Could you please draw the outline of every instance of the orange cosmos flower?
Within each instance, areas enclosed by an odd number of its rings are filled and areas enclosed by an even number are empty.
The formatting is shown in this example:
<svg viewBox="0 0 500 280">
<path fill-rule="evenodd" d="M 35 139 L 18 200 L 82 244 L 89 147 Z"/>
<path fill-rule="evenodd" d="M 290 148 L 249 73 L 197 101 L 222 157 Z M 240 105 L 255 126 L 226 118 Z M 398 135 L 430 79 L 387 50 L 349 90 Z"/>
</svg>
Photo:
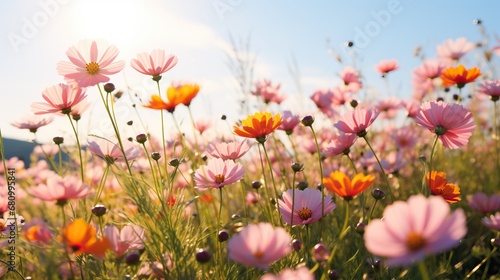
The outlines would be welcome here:
<svg viewBox="0 0 500 280">
<path fill-rule="evenodd" d="M 370 186 L 375 181 L 375 176 L 371 175 L 366 175 L 359 173 L 352 178 L 352 181 L 345 173 L 338 171 L 334 171 L 327 177 L 323 178 L 323 184 L 329 191 L 333 192 L 342 197 L 346 200 L 351 200 L 353 197 L 362 192 Z"/>
<path fill-rule="evenodd" d="M 242 127 L 234 126 L 234 133 L 240 136 L 248 138 L 254 138 L 260 143 L 264 143 L 266 139 L 266 136 L 273 132 L 281 125 L 283 121 L 281 118 L 280 114 L 277 114 L 273 117 L 271 113 L 265 112 L 258 112 L 253 115 L 249 116 L 244 120 L 242 122 Z"/>
<path fill-rule="evenodd" d="M 171 113 L 175 110 L 175 107 L 181 103 L 180 100 L 170 100 L 170 98 L 168 103 L 166 102 L 160 97 L 156 95 L 152 95 L 150 100 L 148 104 L 143 105 L 144 107 L 158 110 L 166 110 Z"/>
<path fill-rule="evenodd" d="M 189 106 L 192 100 L 196 97 L 198 93 L 200 88 L 198 84 L 179 84 L 177 85 L 173 85 L 167 89 L 167 96 L 169 100 L 174 100 L 187 106 Z"/>
<path fill-rule="evenodd" d="M 96 232 L 94 228 L 90 225 L 86 223 L 83 219 L 79 218 L 71 222 L 63 229 L 62 234 L 62 240 L 67 246 L 71 248 L 76 255 L 84 253 L 91 254 L 99 259 L 103 259 L 107 250 L 111 248 L 110 240 L 106 237 L 101 239 L 97 239 Z"/>
<path fill-rule="evenodd" d="M 474 67 L 468 70 L 462 65 L 457 66 L 459 67 L 451 67 L 443 71 L 440 76 L 442 80 L 445 87 L 448 87 L 456 84 L 459 89 L 465 86 L 465 84 L 472 82 L 478 77 L 482 74 L 478 68 Z"/>
<path fill-rule="evenodd" d="M 431 171 L 426 174 L 426 182 L 429 187 L 432 194 L 435 195 L 442 196 L 448 203 L 452 204 L 457 202 L 461 200 L 460 195 L 460 189 L 457 185 L 453 184 L 447 182 L 446 175 L 444 172 Z M 428 177 L 430 173 L 430 178 Z"/>
</svg>

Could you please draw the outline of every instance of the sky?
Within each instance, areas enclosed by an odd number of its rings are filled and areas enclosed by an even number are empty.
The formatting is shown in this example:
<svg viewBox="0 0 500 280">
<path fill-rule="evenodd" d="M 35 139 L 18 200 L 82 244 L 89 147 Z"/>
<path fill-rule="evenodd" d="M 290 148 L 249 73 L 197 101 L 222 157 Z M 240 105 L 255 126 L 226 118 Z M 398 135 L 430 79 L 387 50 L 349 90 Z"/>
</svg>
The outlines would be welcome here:
<svg viewBox="0 0 500 280">
<path fill-rule="evenodd" d="M 67 59 L 65 51 L 82 39 L 104 39 L 121 50 L 117 60 L 124 60 L 128 66 L 120 73 L 110 77 L 117 88 L 125 91 L 125 97 L 117 103 L 117 116 L 124 122 L 134 120 L 135 124 L 142 123 L 151 130 L 158 129 L 159 114 L 141 107 L 157 89 L 153 81 L 130 68 L 130 60 L 140 53 L 159 48 L 176 55 L 180 61 L 173 69 L 163 75 L 161 82 L 162 92 L 174 81 L 181 80 L 195 82 L 201 85 L 200 93 L 191 105 L 194 119 L 209 119 L 216 123 L 222 114 L 227 115 L 229 123 L 241 119 L 240 103 L 242 95 L 230 66 L 233 46 L 247 51 L 249 61 L 254 62 L 253 81 L 268 79 L 281 85 L 282 92 L 289 96 L 281 108 L 306 112 L 315 108 L 309 98 L 316 89 L 332 88 L 338 85 L 340 71 L 347 65 L 353 65 L 363 73 L 367 93 L 378 96 L 392 95 L 407 99 L 411 94 L 411 71 L 422 62 L 412 54 L 418 45 L 427 58 L 435 57 L 436 46 L 448 39 L 464 37 L 475 43 L 482 38 L 472 20 L 480 18 L 490 38 L 490 44 L 495 45 L 494 34 L 500 34 L 500 21 L 498 17 L 500 1 L 424 1 L 406 0 L 362 1 L 208 0 L 39 0 L 35 1 L 0 1 L 0 52 L 2 56 L 0 67 L 0 128 L 3 136 L 23 140 L 33 140 L 33 133 L 13 127 L 11 123 L 31 113 L 31 103 L 42 101 L 42 93 L 45 88 L 65 81 L 55 71 L 57 62 Z M 79 129 L 83 135 L 93 134 L 105 136 L 110 133 L 97 90 L 89 87 L 87 94 L 94 105 L 80 122 Z M 37 131 L 37 142 L 48 143 L 55 136 L 71 137 L 69 121 L 63 117 L 56 117 L 55 122 Z M 388 87 L 373 67 L 383 59 L 396 59 L 401 67 L 389 76 Z M 182 107 L 178 111 L 180 123 L 189 121 Z M 141 126 L 133 125 L 128 134 L 143 132 Z M 347 41 L 354 41 L 354 48 L 344 46 Z M 475 61 L 472 55 L 468 61 Z"/>
</svg>

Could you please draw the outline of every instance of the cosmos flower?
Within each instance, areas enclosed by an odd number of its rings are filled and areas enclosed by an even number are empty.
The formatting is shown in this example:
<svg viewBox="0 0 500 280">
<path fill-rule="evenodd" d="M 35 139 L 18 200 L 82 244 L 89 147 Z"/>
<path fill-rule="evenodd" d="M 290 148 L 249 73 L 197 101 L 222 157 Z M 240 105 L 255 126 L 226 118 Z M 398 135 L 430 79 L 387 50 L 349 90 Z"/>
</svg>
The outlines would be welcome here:
<svg viewBox="0 0 500 280">
<path fill-rule="evenodd" d="M 323 151 L 323 155 L 327 157 L 331 157 L 342 154 L 348 155 L 350 150 L 350 148 L 355 142 L 358 138 L 356 134 L 344 134 L 342 133 L 337 136 L 332 140 L 325 146 Z"/>
<path fill-rule="evenodd" d="M 500 210 L 500 196 L 496 194 L 492 194 L 491 196 L 487 196 L 485 193 L 479 192 L 473 195 L 473 196 L 469 198 L 469 206 L 474 210 L 479 212 L 483 214 L 492 213 L 493 213 Z"/>
<path fill-rule="evenodd" d="M 28 193 L 42 200 L 49 201 L 57 201 L 58 204 L 65 204 L 67 200 L 72 199 L 76 199 L 85 197 L 89 195 L 91 190 L 87 184 L 82 182 L 79 178 L 71 175 L 67 175 L 63 177 L 54 174 L 48 177 L 45 184 L 39 184 L 38 186 L 29 188 Z"/>
<path fill-rule="evenodd" d="M 270 223 L 262 223 L 257 224 L 249 224 L 240 232 L 229 239 L 227 243 L 227 249 L 229 258 L 232 260 L 250 267 L 255 267 L 264 270 L 268 270 L 269 266 L 292 251 L 291 243 L 291 236 L 287 233 L 285 229 L 279 227 L 274 229 Z"/>
<path fill-rule="evenodd" d="M 380 61 L 380 63 L 375 66 L 375 68 L 378 72 L 382 74 L 383 78 L 388 73 L 395 70 L 399 68 L 397 61 L 397 60 L 392 59 L 394 60 L 384 60 Z"/>
<path fill-rule="evenodd" d="M 284 110 L 281 115 L 283 122 L 277 129 L 285 131 L 288 135 L 292 134 L 295 127 L 300 123 L 299 116 L 295 114 L 288 110 Z"/>
<path fill-rule="evenodd" d="M 161 75 L 171 69 L 177 64 L 178 60 L 176 56 L 172 54 L 166 54 L 164 50 L 159 49 L 151 50 L 151 53 L 145 52 L 139 53 L 136 58 L 132 59 L 131 64 L 132 68 L 139 72 L 143 74 L 152 76 L 155 81 L 159 81 L 161 79 Z"/>
<path fill-rule="evenodd" d="M 54 120 L 52 116 L 51 117 L 35 115 L 30 115 L 22 118 L 21 120 L 11 123 L 11 125 L 20 129 L 28 129 L 31 133 L 36 133 L 39 128 L 51 123 Z"/>
<path fill-rule="evenodd" d="M 202 166 L 196 170 L 194 175 L 195 187 L 196 188 L 202 191 L 206 190 L 210 188 L 220 188 L 238 181 L 242 179 L 244 175 L 245 171 L 244 167 L 240 163 L 235 163 L 230 160 L 224 160 L 220 158 L 212 158 L 207 161 L 207 165 Z"/>
<path fill-rule="evenodd" d="M 301 267 L 296 269 L 287 268 L 283 270 L 277 275 L 276 275 L 269 273 L 264 274 L 260 279 L 261 280 L 314 280 L 314 275 L 310 272 L 308 268 L 304 266 Z"/>
<path fill-rule="evenodd" d="M 383 214 L 383 219 L 372 220 L 365 228 L 364 239 L 365 245 L 368 251 L 375 255 L 387 258 L 388 267 L 407 266 L 422 260 L 426 256 L 440 253 L 457 246 L 467 232 L 466 217 L 462 209 L 458 209 L 450 213 L 450 206 L 440 197 L 432 196 L 428 198 L 422 195 L 410 196 L 407 202 L 397 201 L 385 208 Z"/>
<path fill-rule="evenodd" d="M 429 102 L 426 102 L 421 105 L 420 109 L 415 118 L 418 125 L 423 127 L 436 134 L 442 142 L 444 147 L 451 149 L 455 149 L 463 146 L 467 144 L 468 140 L 475 128 L 475 124 L 471 113 L 461 105 L 453 103 L 449 104 L 442 101 L 433 101 Z"/>
<path fill-rule="evenodd" d="M 125 142 L 124 152 L 123 154 L 119 145 L 109 140 L 102 138 L 98 138 L 96 137 L 92 140 L 88 141 L 88 148 L 91 153 L 96 156 L 104 160 L 108 164 L 112 164 L 116 162 L 125 162 L 124 153 L 128 161 L 129 160 L 133 160 L 139 156 L 139 151 L 129 144 Z"/>
<path fill-rule="evenodd" d="M 283 198 L 278 200 L 279 210 L 284 221 L 288 224 L 294 225 L 307 224 L 311 224 L 319 220 L 322 216 L 322 196 L 321 191 L 313 189 L 307 188 L 303 190 L 293 189 L 289 189 L 283 193 Z M 332 201 L 330 196 L 324 196 L 324 215 L 326 215 L 336 208 L 336 204 Z M 292 203 L 293 205 L 293 220 L 292 217 Z M 295 197 L 293 194 L 295 191 Z M 294 199 L 296 203 L 293 203 Z"/>
<path fill-rule="evenodd" d="M 199 85 L 194 83 L 180 82 L 174 82 L 167 90 L 167 97 L 170 102 L 179 104 L 181 103 L 187 106 L 189 106 L 192 101 L 197 95 L 200 89 Z"/>
<path fill-rule="evenodd" d="M 235 134 L 246 138 L 254 138 L 260 143 L 264 143 L 267 136 L 273 132 L 281 125 L 283 121 L 279 113 L 274 116 L 270 113 L 266 112 L 258 112 L 253 115 L 248 116 L 247 118 L 242 121 L 242 127 L 234 126 L 233 127 Z"/>
<path fill-rule="evenodd" d="M 348 66 L 344 68 L 340 74 L 341 78 L 344 83 L 343 89 L 349 92 L 355 93 L 356 92 L 360 90 L 362 86 L 362 82 L 360 80 L 360 76 L 359 72 L 352 67 Z"/>
<path fill-rule="evenodd" d="M 375 106 L 380 113 L 381 118 L 386 119 L 392 119 L 396 116 L 398 111 L 402 108 L 403 103 L 402 102 L 399 98 L 395 97 L 388 97 L 390 98 L 383 99 L 378 102 Z"/>
<path fill-rule="evenodd" d="M 95 229 L 90 225 L 86 223 L 84 219 L 78 218 L 73 221 L 69 222 L 62 231 L 62 242 L 68 246 L 72 251 L 75 255 L 79 255 L 83 253 L 90 254 L 100 259 L 104 259 L 106 251 L 111 248 L 109 240 L 107 237 L 100 239 L 97 238 Z"/>
<path fill-rule="evenodd" d="M 483 217 L 481 220 L 482 224 L 491 229 L 500 231 L 500 212 L 498 212 L 493 215 L 491 215 L 487 217 Z"/>
<path fill-rule="evenodd" d="M 42 97 L 45 99 L 46 103 L 40 102 L 36 102 L 32 103 L 31 108 L 33 113 L 37 115 L 46 114 L 70 114 L 74 108 L 76 106 L 86 98 L 85 92 L 87 89 L 72 85 L 59 84 L 46 88 L 42 93 Z"/>
<path fill-rule="evenodd" d="M 145 235 L 144 229 L 137 225 L 125 225 L 120 231 L 116 226 L 112 225 L 107 225 L 104 229 L 104 234 L 109 240 L 110 244 L 110 248 L 115 254 L 117 258 L 123 256 L 126 252 L 137 251 L 145 247 L 143 242 Z"/>
<path fill-rule="evenodd" d="M 375 176 L 371 175 L 365 175 L 361 173 L 356 174 L 351 180 L 344 172 L 339 171 L 335 171 L 330 173 L 328 177 L 324 177 L 322 182 L 326 189 L 331 192 L 335 193 L 346 200 L 351 200 L 357 195 L 365 190 L 372 185 L 375 180 Z"/>
<path fill-rule="evenodd" d="M 30 242 L 35 243 L 43 243 L 47 244 L 51 241 L 53 236 L 52 232 L 47 225 L 42 219 L 35 219 L 31 222 L 25 224 L 23 230 L 23 234 L 26 239 Z"/>
<path fill-rule="evenodd" d="M 443 43 L 437 46 L 437 55 L 442 59 L 450 61 L 456 61 L 469 52 L 473 49 L 475 45 L 471 42 L 467 41 L 466 37 L 460 37 L 455 40 L 449 39 Z"/>
<path fill-rule="evenodd" d="M 480 76 L 481 73 L 479 69 L 475 67 L 467 69 L 462 65 L 460 65 L 456 67 L 450 67 L 443 71 L 440 76 L 443 82 L 443 86 L 448 87 L 454 85 L 458 88 L 462 88 L 468 83 L 475 81 L 476 78 Z"/>
<path fill-rule="evenodd" d="M 106 41 L 98 40 L 82 40 L 67 50 L 66 55 L 71 62 L 61 61 L 57 64 L 57 70 L 58 74 L 63 75 L 66 82 L 70 83 L 77 82 L 79 87 L 85 87 L 92 86 L 109 81 L 110 79 L 107 75 L 112 75 L 121 71 L 125 65 L 125 61 L 114 61 L 119 53 L 117 48 L 113 45 L 109 45 Z"/>
<path fill-rule="evenodd" d="M 274 102 L 278 104 L 279 104 L 284 100 L 286 99 L 286 96 L 281 93 L 280 90 L 281 85 L 280 83 L 273 85 L 271 81 L 265 79 L 254 84 L 256 89 L 252 92 L 253 95 L 258 96 L 262 98 L 266 104 L 270 102 Z"/>
<path fill-rule="evenodd" d="M 451 204 L 455 203 L 461 200 L 460 195 L 460 188 L 454 184 L 448 183 L 446 178 L 446 174 L 443 172 L 431 171 L 429 174 L 429 171 L 426 175 L 425 181 L 433 195 L 439 196 L 443 197 L 445 201 Z"/>
<path fill-rule="evenodd" d="M 236 160 L 244 155 L 250 150 L 251 146 L 247 141 L 248 140 L 244 140 L 239 142 L 235 141 L 226 143 L 222 142 L 213 143 L 209 143 L 207 147 L 207 153 L 213 156 L 213 157 L 220 158 L 224 160 Z"/>
<path fill-rule="evenodd" d="M 344 133 L 349 133 L 356 134 L 360 137 L 364 137 L 366 135 L 368 127 L 372 124 L 379 115 L 379 111 L 375 109 L 368 109 L 357 107 L 353 110 L 349 111 L 344 114 L 338 122 L 333 125 Z"/>
<path fill-rule="evenodd" d="M 500 98 L 500 80 L 491 80 L 489 81 L 485 81 L 481 84 L 480 84 L 478 88 L 478 92 L 482 94 L 488 95 L 492 101 L 498 101 Z"/>
</svg>

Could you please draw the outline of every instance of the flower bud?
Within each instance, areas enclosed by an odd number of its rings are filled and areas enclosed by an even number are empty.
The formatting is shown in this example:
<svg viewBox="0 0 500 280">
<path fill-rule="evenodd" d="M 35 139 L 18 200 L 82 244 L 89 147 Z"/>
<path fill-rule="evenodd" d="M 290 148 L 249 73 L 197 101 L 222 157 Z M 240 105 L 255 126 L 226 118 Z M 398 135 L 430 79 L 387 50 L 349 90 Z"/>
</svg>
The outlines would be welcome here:
<svg viewBox="0 0 500 280">
<path fill-rule="evenodd" d="M 303 166 L 305 165 L 297 163 L 292 163 L 291 167 L 294 172 L 299 172 L 303 170 Z"/>
<path fill-rule="evenodd" d="M 220 230 L 218 233 L 218 238 L 219 242 L 223 242 L 229 239 L 229 233 L 225 230 Z"/>
<path fill-rule="evenodd" d="M 99 204 L 92 207 L 91 211 L 95 216 L 100 217 L 107 213 L 107 209 L 104 205 L 100 204 Z"/>
<path fill-rule="evenodd" d="M 314 117 L 310 115 L 306 115 L 308 116 L 304 116 L 301 120 L 302 125 L 307 126 L 311 126 L 314 122 Z"/>
<path fill-rule="evenodd" d="M 366 225 L 364 223 L 360 222 L 356 224 L 355 231 L 360 234 L 362 235 L 364 234 Z"/>
<path fill-rule="evenodd" d="M 352 108 L 356 108 L 358 105 L 359 104 L 358 101 L 353 99 L 353 100 L 350 101 L 350 104 Z"/>
<path fill-rule="evenodd" d="M 112 83 L 106 83 L 104 86 L 104 90 L 108 93 L 110 93 L 114 91 L 115 89 L 115 85 Z"/>
<path fill-rule="evenodd" d="M 136 137 L 136 141 L 141 144 L 144 144 L 147 140 L 147 136 L 144 134 L 138 134 Z"/>
<path fill-rule="evenodd" d="M 314 246 L 312 251 L 313 257 L 314 258 L 316 262 L 322 262 L 328 260 L 330 253 L 326 247 L 323 243 L 319 243 Z"/>
<path fill-rule="evenodd" d="M 180 163 L 179 159 L 178 158 L 174 158 L 170 160 L 168 164 L 171 166 L 176 167 L 178 167 Z"/>
<path fill-rule="evenodd" d="M 383 190 L 376 188 L 377 189 L 373 189 L 371 192 L 372 197 L 376 199 L 376 200 L 380 200 L 384 198 L 385 198 L 386 194 Z"/>
<path fill-rule="evenodd" d="M 135 251 L 128 253 L 125 257 L 125 262 L 129 265 L 135 265 L 139 264 L 140 260 L 140 253 L 136 251 Z"/>
<path fill-rule="evenodd" d="M 206 263 L 211 260 L 211 255 L 207 250 L 201 249 L 197 249 L 196 252 L 195 256 L 196 260 L 200 263 Z"/>
<path fill-rule="evenodd" d="M 151 155 L 152 159 L 156 161 L 158 161 L 161 157 L 160 153 L 158 152 L 153 152 Z"/>
<path fill-rule="evenodd" d="M 53 142 L 57 145 L 59 145 L 63 143 L 64 142 L 64 138 L 60 136 L 57 136 L 53 138 Z"/>
<path fill-rule="evenodd" d="M 303 245 L 301 241 L 297 239 L 293 239 L 291 245 L 292 243 L 292 247 L 296 252 L 297 250 L 297 252 L 301 250 Z"/>
<path fill-rule="evenodd" d="M 303 191 L 305 189 L 308 187 L 308 183 L 305 181 L 300 181 L 296 183 L 297 188 Z"/>
<path fill-rule="evenodd" d="M 253 183 L 251 184 L 252 188 L 257 190 L 258 189 L 262 186 L 262 183 L 259 181 L 256 180 L 251 182 Z"/>
<path fill-rule="evenodd" d="M 329 270 L 328 273 L 328 279 L 333 280 L 339 279 L 340 275 L 339 275 L 338 271 L 334 270 Z"/>
</svg>

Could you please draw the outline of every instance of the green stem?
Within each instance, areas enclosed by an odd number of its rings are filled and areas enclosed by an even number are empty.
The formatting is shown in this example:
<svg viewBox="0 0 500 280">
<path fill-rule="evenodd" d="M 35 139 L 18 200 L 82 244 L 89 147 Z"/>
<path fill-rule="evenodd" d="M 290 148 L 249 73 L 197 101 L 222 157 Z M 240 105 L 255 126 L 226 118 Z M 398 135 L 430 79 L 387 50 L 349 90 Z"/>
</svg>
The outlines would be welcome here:
<svg viewBox="0 0 500 280">
<path fill-rule="evenodd" d="M 99 183 L 99 184 L 95 199 L 94 200 L 93 206 L 97 205 L 97 204 L 104 189 L 106 180 L 109 172 L 110 166 L 111 165 L 107 164 L 102 177 Z M 86 222 L 90 222 L 91 216 L 89 216 L 89 220 Z"/>
<path fill-rule="evenodd" d="M 496 153 L 496 160 L 497 170 L 500 170 L 500 150 L 499 145 L 500 141 L 500 137 L 498 134 L 498 127 L 497 120 L 498 116 L 497 107 L 497 102 L 495 101 L 493 105 L 494 109 L 493 124 L 493 131 L 494 141 Z M 497 184 L 500 184 L 500 180 L 498 180 L 499 183 Z"/>
<path fill-rule="evenodd" d="M 340 233 L 341 235 L 347 228 L 348 222 L 350 214 L 350 205 L 349 201 L 345 200 L 344 199 L 345 205 L 345 217 L 342 229 Z"/>
<path fill-rule="evenodd" d="M 290 233 L 292 232 L 293 224 L 294 215 L 295 197 L 295 187 L 296 173 L 295 171 L 293 175 L 292 186 L 292 203 L 291 212 L 290 229 Z"/>
<path fill-rule="evenodd" d="M 347 157 L 350 163 L 356 174 L 358 173 L 357 169 L 354 162 L 350 156 L 349 157 L 348 153 L 343 154 Z"/>
<path fill-rule="evenodd" d="M 265 169 L 261 151 L 260 147 L 259 145 L 259 150 L 258 148 L 260 160 L 263 178 L 264 180 L 264 188 L 266 195 L 267 199 L 266 203 L 269 216 L 271 224 L 274 226 L 275 225 L 274 222 L 272 210 L 270 205 L 270 201 L 271 197 L 270 197 L 268 188 L 267 179 L 265 173 Z"/>
<path fill-rule="evenodd" d="M 78 155 L 79 153 L 80 167 L 80 173 L 82 182 L 86 181 L 85 180 L 84 176 L 83 161 L 81 147 L 78 135 L 78 133 L 75 127 L 71 118 L 70 114 L 67 114 L 67 116 L 69 120 L 72 127 L 73 132 L 74 132 L 77 145 Z M 60 160 L 62 161 L 61 158 L 60 156 Z M 59 163 L 60 165 L 61 163 L 61 162 Z"/>
<path fill-rule="evenodd" d="M 368 218 L 368 222 L 370 222 L 372 218 L 374 211 L 375 208 L 378 201 L 379 200 L 375 200 L 375 202 L 372 207 L 370 211 L 370 214 Z"/>
<path fill-rule="evenodd" d="M 418 266 L 422 279 L 423 280 L 430 280 L 430 277 L 428 273 L 427 269 L 423 260 L 419 262 Z"/>
<path fill-rule="evenodd" d="M 374 150 L 370 144 L 366 136 L 363 136 L 363 138 L 372 152 L 380 168 L 386 183 L 387 184 L 388 192 L 391 198 L 391 202 L 394 202 L 395 198 L 387 175 L 379 159 Z"/>
<path fill-rule="evenodd" d="M 164 161 L 164 165 L 165 171 L 167 174 L 168 176 L 167 163 L 166 145 L 165 136 L 165 132 L 164 115 L 163 110 L 160 110 L 161 124 L 162 143 L 163 153 Z M 161 97 L 161 92 L 160 87 L 159 80 L 155 82 L 157 83 L 158 96 Z"/>
<path fill-rule="evenodd" d="M 69 264 L 70 269 L 70 273 L 71 273 L 73 280 L 75 276 L 73 269 L 72 262 L 72 261 L 69 255 L 68 249 L 68 245 L 67 247 L 65 243 L 64 246 L 64 248 L 65 254 Z M 63 229 L 66 225 L 66 217 L 64 211 L 64 205 L 60 205 L 63 221 Z"/>
<path fill-rule="evenodd" d="M 261 143 L 261 144 L 263 148 L 266 159 L 269 167 L 269 171 L 271 178 L 274 191 L 274 194 L 275 204 L 278 211 L 279 213 L 278 200 L 278 194 L 275 181 L 274 176 L 272 165 L 265 146 L 264 143 Z M 280 220 L 282 221 L 281 218 Z"/>
<path fill-rule="evenodd" d="M 322 183 L 323 173 L 321 157 L 321 153 L 319 147 L 316 134 L 312 126 L 313 125 L 309 126 L 313 135 L 313 137 L 315 141 L 316 150 L 318 158 L 319 168 L 319 173 L 320 183 Z M 321 212 L 321 219 L 323 219 L 324 215 L 324 202 L 325 194 L 323 188 L 321 188 L 322 199 Z"/>
</svg>

